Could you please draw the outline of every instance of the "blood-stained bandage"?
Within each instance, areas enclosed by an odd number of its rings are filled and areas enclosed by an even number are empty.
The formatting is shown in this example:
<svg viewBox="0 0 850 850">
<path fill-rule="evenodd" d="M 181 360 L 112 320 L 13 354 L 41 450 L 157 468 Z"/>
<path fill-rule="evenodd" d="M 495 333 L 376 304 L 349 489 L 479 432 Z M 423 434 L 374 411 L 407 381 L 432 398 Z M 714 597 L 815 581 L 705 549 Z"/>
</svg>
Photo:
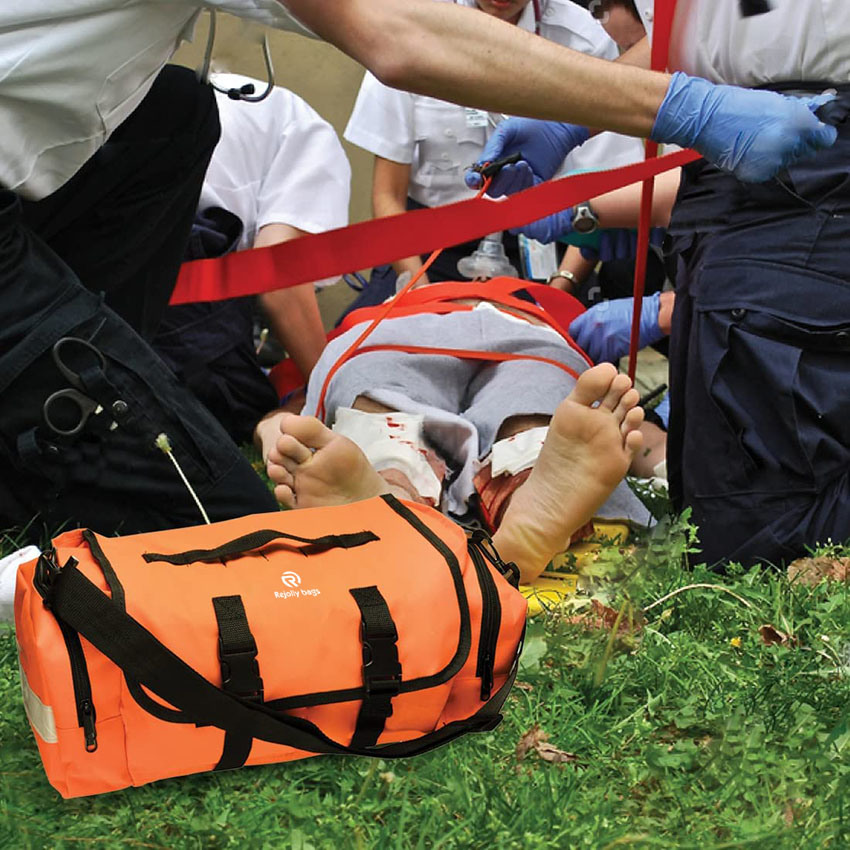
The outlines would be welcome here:
<svg viewBox="0 0 850 850">
<path fill-rule="evenodd" d="M 548 425 L 526 430 L 496 442 L 492 446 L 491 452 L 482 463 L 474 480 L 475 489 L 478 494 L 481 513 L 492 534 L 498 527 L 511 496 L 527 479 L 534 464 L 539 456 L 548 431 Z"/>
<path fill-rule="evenodd" d="M 423 415 L 398 412 L 380 413 L 370 413 L 350 408 L 341 407 L 336 410 L 336 416 L 332 430 L 352 440 L 363 451 L 375 471 L 395 470 L 401 472 L 410 482 L 420 497 L 435 506 L 440 504 L 442 483 L 429 462 L 429 458 L 435 454 L 425 444 L 423 432 Z"/>
<path fill-rule="evenodd" d="M 514 475 L 533 466 L 539 456 L 548 433 L 548 426 L 542 426 L 520 432 L 510 437 L 495 442 L 492 447 L 492 453 L 490 458 L 492 466 L 492 476 L 497 477 L 503 474 Z"/>
</svg>

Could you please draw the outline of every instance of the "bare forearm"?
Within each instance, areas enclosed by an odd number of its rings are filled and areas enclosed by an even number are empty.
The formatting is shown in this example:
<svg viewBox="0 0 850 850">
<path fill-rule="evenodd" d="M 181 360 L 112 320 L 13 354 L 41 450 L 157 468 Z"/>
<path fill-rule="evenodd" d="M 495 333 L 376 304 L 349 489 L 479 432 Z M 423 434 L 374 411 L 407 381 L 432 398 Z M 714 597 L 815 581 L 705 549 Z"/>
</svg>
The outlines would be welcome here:
<svg viewBox="0 0 850 850">
<path fill-rule="evenodd" d="M 472 9 L 428 0 L 280 0 L 312 30 L 369 68 L 381 81 L 398 88 L 498 112 L 591 125 L 633 135 L 648 137 L 669 84 L 668 76 L 594 58 L 572 51 Z"/>
<path fill-rule="evenodd" d="M 598 197 L 591 200 L 592 207 L 599 219 L 600 226 L 607 228 L 633 228 L 638 225 L 642 188 L 642 184 L 637 183 Z M 664 227 L 668 225 L 680 182 L 681 169 L 676 169 L 657 176 L 655 183 L 651 222 L 652 226 Z"/>
<path fill-rule="evenodd" d="M 264 293 L 260 299 L 267 314 L 272 329 L 288 354 L 306 380 L 319 358 L 326 343 L 326 335 L 312 284 L 305 284 L 285 289 Z"/>
<path fill-rule="evenodd" d="M 294 287 L 265 293 L 259 297 L 268 317 L 271 328 L 299 370 L 306 380 L 326 344 L 326 336 L 312 282 Z M 301 237 L 306 232 L 287 224 L 275 223 L 266 225 L 259 230 L 254 241 L 254 247 L 259 248 Z"/>
</svg>

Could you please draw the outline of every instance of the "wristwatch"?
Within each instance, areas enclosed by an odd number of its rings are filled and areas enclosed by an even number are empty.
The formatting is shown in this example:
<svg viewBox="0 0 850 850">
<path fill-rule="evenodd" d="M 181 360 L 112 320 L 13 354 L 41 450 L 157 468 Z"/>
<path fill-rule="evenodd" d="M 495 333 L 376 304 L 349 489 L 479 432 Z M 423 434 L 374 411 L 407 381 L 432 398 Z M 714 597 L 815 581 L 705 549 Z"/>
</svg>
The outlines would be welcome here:
<svg viewBox="0 0 850 850">
<path fill-rule="evenodd" d="M 550 275 L 547 281 L 547 285 L 552 285 L 554 280 L 560 278 L 570 283 L 569 291 L 573 291 L 578 287 L 579 283 L 578 279 L 575 274 L 568 270 L 559 270 Z"/>
<path fill-rule="evenodd" d="M 572 227 L 575 232 L 583 235 L 595 233 L 599 226 L 599 219 L 588 201 L 577 205 L 574 209 L 572 220 Z"/>
</svg>

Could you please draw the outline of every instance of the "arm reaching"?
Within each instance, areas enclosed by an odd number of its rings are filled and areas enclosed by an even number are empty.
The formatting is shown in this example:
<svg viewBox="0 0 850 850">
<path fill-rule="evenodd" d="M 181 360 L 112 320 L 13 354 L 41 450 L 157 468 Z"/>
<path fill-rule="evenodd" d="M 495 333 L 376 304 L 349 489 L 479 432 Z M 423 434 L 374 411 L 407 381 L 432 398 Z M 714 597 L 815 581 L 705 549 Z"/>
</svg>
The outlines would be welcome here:
<svg viewBox="0 0 850 850">
<path fill-rule="evenodd" d="M 619 62 L 609 62 L 572 51 L 471 8 L 422 0 L 279 0 L 307 27 L 369 68 L 383 82 L 391 86 L 487 110 L 556 121 L 564 121 L 695 148 L 710 161 L 730 169 L 743 180 L 766 180 L 797 160 L 834 143 L 837 134 L 812 114 L 822 100 L 789 98 L 774 93 L 719 86 L 679 73 L 672 77 Z"/>
<path fill-rule="evenodd" d="M 569 332 L 574 339 L 586 352 L 594 362 L 616 362 L 628 352 L 633 314 L 633 299 L 625 298 L 598 303 L 576 318 L 570 325 Z M 654 344 L 670 333 L 675 296 L 673 292 L 664 292 L 644 297 L 641 313 L 639 347 L 643 347 Z"/>
</svg>

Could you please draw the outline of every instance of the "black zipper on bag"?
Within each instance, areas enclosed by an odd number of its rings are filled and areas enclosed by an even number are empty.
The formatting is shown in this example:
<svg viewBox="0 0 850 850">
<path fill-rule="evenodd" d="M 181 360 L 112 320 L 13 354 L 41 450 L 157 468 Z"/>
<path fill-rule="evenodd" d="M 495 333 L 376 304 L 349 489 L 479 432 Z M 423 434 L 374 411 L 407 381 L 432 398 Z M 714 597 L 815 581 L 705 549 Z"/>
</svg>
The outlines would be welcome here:
<svg viewBox="0 0 850 850">
<path fill-rule="evenodd" d="M 86 751 L 90 753 L 97 751 L 96 714 L 92 697 L 91 684 L 82 646 L 77 632 L 60 623 L 68 652 L 71 670 L 76 706 L 78 723 L 84 732 Z"/>
<path fill-rule="evenodd" d="M 479 541 L 475 536 L 469 540 L 468 548 L 476 571 L 482 597 L 482 616 L 476 674 L 481 680 L 481 701 L 490 700 L 494 684 L 494 674 L 495 656 L 501 622 L 501 606 L 498 592 L 487 564 Z"/>
<path fill-rule="evenodd" d="M 78 723 L 84 732 L 86 751 L 91 753 L 97 751 L 96 713 L 92 697 L 91 682 L 84 653 L 78 633 L 57 616 L 56 620 L 63 636 L 68 655 Z M 50 608 L 50 594 L 53 582 L 61 572 L 55 560 L 55 550 L 51 553 L 43 553 L 39 558 L 34 577 L 34 586 L 44 600 L 46 607 Z M 76 569 L 78 561 L 72 556 L 62 569 Z"/>
</svg>

